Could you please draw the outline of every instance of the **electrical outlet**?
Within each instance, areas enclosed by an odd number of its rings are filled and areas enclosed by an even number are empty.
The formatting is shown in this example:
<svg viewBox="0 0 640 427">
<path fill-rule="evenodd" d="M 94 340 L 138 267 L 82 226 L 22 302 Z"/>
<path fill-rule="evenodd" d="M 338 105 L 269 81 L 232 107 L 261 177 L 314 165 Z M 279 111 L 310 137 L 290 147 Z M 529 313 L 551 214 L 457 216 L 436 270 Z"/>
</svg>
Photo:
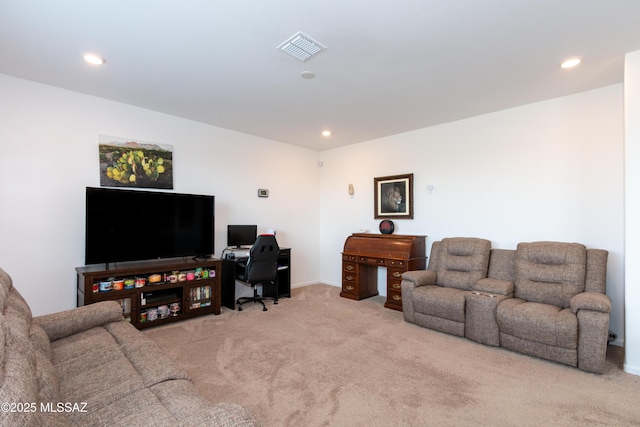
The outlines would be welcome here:
<svg viewBox="0 0 640 427">
<path fill-rule="evenodd" d="M 617 334 L 611 331 L 609 331 L 608 338 L 608 342 L 612 342 L 616 340 L 617 340 Z"/>
</svg>

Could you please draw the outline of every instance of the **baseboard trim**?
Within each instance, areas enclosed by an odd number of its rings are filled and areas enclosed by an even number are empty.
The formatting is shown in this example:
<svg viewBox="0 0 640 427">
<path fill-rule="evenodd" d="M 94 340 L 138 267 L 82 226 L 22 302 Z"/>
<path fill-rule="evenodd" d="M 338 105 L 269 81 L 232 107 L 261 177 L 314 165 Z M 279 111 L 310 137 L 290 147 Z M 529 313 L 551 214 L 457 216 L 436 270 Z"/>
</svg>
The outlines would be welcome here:
<svg viewBox="0 0 640 427">
<path fill-rule="evenodd" d="M 640 367 L 638 366 L 633 366 L 626 363 L 624 363 L 623 368 L 623 370 L 627 373 L 638 376 L 640 376 Z"/>
</svg>

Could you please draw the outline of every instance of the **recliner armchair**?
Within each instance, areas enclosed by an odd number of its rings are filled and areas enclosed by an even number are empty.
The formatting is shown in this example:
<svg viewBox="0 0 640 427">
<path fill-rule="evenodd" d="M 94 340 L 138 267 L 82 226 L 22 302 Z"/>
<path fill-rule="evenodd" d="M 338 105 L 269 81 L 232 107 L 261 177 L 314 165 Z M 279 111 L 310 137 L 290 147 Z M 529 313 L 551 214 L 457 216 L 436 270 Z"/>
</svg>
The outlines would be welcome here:
<svg viewBox="0 0 640 427">
<path fill-rule="evenodd" d="M 558 242 L 518 243 L 515 260 L 516 266 L 514 286 L 514 297 L 502 301 L 497 307 L 496 318 L 500 333 L 500 346 L 531 355 L 577 367 L 590 372 L 603 373 L 605 364 L 611 303 L 606 293 L 606 270 L 608 251 L 599 249 L 587 249 L 583 244 Z"/>
<path fill-rule="evenodd" d="M 465 296 L 477 281 L 487 276 L 491 247 L 491 242 L 487 239 L 459 237 L 443 239 L 432 244 L 429 262 L 427 270 L 404 272 L 402 284 L 403 315 L 405 320 L 431 329 L 459 336 L 465 336 Z"/>
<path fill-rule="evenodd" d="M 274 297 L 265 297 L 258 294 L 257 285 L 274 284 L 277 279 L 277 260 L 279 252 L 279 247 L 274 235 L 268 234 L 263 234 L 258 236 L 249 253 L 249 257 L 246 263 L 239 263 L 238 267 L 242 268 L 236 278 L 240 281 L 253 287 L 253 297 L 241 297 L 237 299 L 238 311 L 242 311 L 242 305 L 248 302 L 260 303 L 263 307 L 263 311 L 267 311 L 267 307 L 264 303 L 264 299 L 274 299 L 274 304 L 278 304 L 277 291 Z"/>
</svg>

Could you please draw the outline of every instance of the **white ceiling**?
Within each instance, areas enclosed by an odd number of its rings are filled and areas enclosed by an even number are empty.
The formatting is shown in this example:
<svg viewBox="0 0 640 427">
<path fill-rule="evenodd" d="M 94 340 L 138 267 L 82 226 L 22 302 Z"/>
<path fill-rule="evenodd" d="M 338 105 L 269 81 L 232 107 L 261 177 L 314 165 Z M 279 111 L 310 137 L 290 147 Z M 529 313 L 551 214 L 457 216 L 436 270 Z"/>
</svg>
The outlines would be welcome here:
<svg viewBox="0 0 640 427">
<path fill-rule="evenodd" d="M 319 1 L 283 0 L 0 0 L 0 73 L 59 87 L 320 151 L 621 82 L 623 78 L 623 54 L 640 49 L 640 0 L 325 0 Z M 277 46 L 300 30 L 326 46 L 327 50 L 304 63 L 278 50 Z M 99 68 L 85 63 L 80 55 L 89 51 L 102 55 L 108 62 Z M 560 70 L 561 60 L 576 55 L 584 60 L 577 69 Z M 303 70 L 315 73 L 314 80 L 299 77 Z M 324 128 L 334 131 L 329 139 L 319 135 Z"/>
</svg>

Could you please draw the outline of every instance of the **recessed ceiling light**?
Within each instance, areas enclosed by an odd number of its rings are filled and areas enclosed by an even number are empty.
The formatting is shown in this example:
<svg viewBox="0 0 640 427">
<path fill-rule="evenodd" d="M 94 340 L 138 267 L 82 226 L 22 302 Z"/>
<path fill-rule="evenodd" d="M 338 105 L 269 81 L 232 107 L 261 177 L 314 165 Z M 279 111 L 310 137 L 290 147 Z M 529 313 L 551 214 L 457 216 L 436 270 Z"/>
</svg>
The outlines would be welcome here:
<svg viewBox="0 0 640 427">
<path fill-rule="evenodd" d="M 580 64 L 581 63 L 581 59 L 579 58 L 572 58 L 565 61 L 561 64 L 561 68 L 563 68 L 565 69 L 574 67 Z"/>
<path fill-rule="evenodd" d="M 327 137 L 331 136 L 331 134 L 332 134 L 330 130 L 325 130 L 321 132 L 322 136 Z"/>
<path fill-rule="evenodd" d="M 314 73 L 311 71 L 303 71 L 302 73 L 301 71 L 300 77 L 304 79 L 312 79 L 315 77 L 315 73 Z"/>
<path fill-rule="evenodd" d="M 94 65 L 101 65 L 105 63 L 106 61 L 105 59 L 97 55 L 89 53 L 83 55 L 83 57 L 85 61 Z"/>
</svg>

